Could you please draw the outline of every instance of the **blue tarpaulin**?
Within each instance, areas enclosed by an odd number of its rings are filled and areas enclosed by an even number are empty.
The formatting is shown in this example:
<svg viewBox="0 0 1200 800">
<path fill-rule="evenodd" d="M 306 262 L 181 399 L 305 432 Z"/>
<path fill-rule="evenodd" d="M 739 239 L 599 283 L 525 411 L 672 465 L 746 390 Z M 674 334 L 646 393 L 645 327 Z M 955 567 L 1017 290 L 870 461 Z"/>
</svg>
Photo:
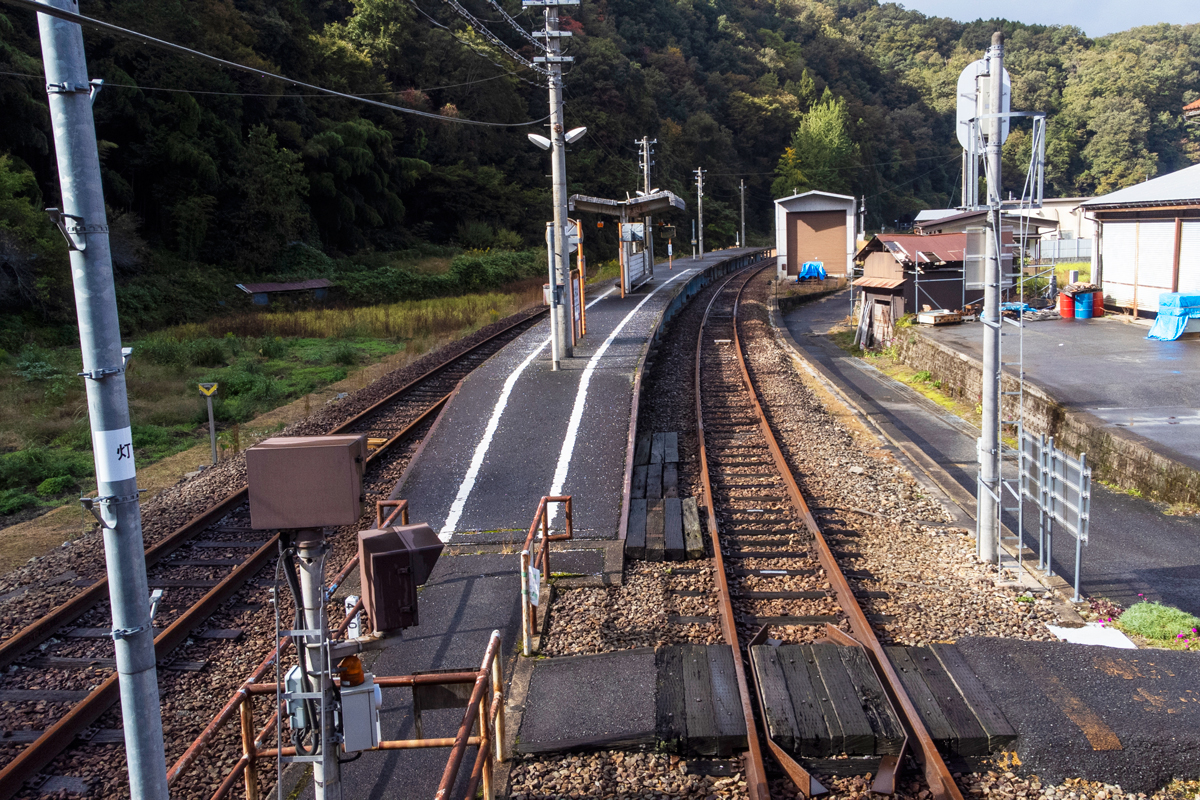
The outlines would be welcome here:
<svg viewBox="0 0 1200 800">
<path fill-rule="evenodd" d="M 815 261 L 803 262 L 799 275 L 797 277 L 797 281 L 805 279 L 812 278 L 823 280 L 826 278 L 826 272 L 822 262 Z"/>
<path fill-rule="evenodd" d="M 1147 338 L 1165 341 L 1174 341 L 1182 335 L 1190 318 L 1200 318 L 1200 295 L 1190 295 L 1178 293 L 1162 293 L 1159 297 L 1158 315 Z"/>
</svg>

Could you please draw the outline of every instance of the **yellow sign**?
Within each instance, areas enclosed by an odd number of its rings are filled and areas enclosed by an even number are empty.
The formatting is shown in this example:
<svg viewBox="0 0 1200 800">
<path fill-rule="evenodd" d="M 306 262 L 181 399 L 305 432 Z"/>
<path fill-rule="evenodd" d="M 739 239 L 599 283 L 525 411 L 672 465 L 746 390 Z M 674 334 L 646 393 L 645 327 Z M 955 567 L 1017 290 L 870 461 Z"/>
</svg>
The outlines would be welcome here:
<svg viewBox="0 0 1200 800">
<path fill-rule="evenodd" d="M 218 387 L 218 383 L 203 383 L 197 385 L 203 396 L 209 397 L 213 396 L 217 391 Z"/>
</svg>

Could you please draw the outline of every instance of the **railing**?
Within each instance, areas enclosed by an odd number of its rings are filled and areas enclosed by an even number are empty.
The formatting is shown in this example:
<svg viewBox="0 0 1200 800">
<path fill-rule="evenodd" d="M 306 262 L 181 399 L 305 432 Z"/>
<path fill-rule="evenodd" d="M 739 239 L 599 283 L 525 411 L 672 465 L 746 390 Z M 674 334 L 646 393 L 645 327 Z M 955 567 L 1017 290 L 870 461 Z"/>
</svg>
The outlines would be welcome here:
<svg viewBox="0 0 1200 800">
<path fill-rule="evenodd" d="M 540 585 L 540 575 L 550 575 L 550 542 L 571 539 L 573 531 L 571 496 L 544 496 L 539 503 L 521 552 L 520 572 L 521 582 L 522 642 L 522 653 L 526 656 L 531 656 L 533 631 L 537 626 L 537 604 L 533 600 L 530 584 L 532 578 Z M 548 504 L 557 502 L 565 505 L 565 533 L 550 535 L 549 530 Z M 530 551 L 539 526 L 543 530 L 537 559 L 531 563 Z"/>
<path fill-rule="evenodd" d="M 256 759 L 263 754 L 264 738 L 271 735 L 279 720 L 277 710 L 257 738 L 253 736 L 252 727 L 253 716 L 250 699 L 252 694 L 274 693 L 276 684 L 258 684 L 292 644 L 291 637 L 283 637 L 238 689 L 232 697 L 168 771 L 167 780 L 169 786 L 193 766 L 226 724 L 236 715 L 241 718 L 243 754 L 211 798 L 215 800 L 226 797 L 241 776 L 245 774 L 245 792 L 247 800 L 258 800 Z M 391 524 L 399 516 L 402 524 L 408 524 L 408 500 L 380 500 L 376 504 L 376 526 L 381 528 Z M 326 590 L 327 602 L 358 563 L 358 556 L 354 555 L 330 581 Z M 352 619 L 364 608 L 362 599 L 348 612 L 331 638 L 342 637 Z M 383 515 L 384 507 L 393 509 L 385 519 Z M 437 675 L 437 681 L 449 682 L 444 675 Z M 376 681 L 395 681 L 397 678 L 383 678 Z M 405 685 L 399 684 L 380 683 L 380 685 Z"/>
</svg>

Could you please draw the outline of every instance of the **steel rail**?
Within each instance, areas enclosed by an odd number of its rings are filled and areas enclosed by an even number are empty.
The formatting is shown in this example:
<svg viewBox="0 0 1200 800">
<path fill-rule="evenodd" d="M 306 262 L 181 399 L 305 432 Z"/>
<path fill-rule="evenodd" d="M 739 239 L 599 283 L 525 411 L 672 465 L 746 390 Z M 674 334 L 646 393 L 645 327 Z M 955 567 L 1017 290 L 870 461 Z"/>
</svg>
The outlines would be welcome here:
<svg viewBox="0 0 1200 800">
<path fill-rule="evenodd" d="M 29 780 L 74 742 L 81 732 L 93 723 L 119 699 L 118 673 L 114 671 L 94 690 L 0 770 L 0 800 L 9 800 Z M 162 659 L 186 639 L 197 626 L 244 586 L 267 562 L 279 540 L 275 533 L 256 551 L 155 638 L 156 659 Z M 21 632 L 20 650 L 3 666 L 52 635 L 55 629 L 73 621 L 102 599 L 95 596 L 107 588 L 107 580 L 102 580 Z M 245 500 L 247 490 L 243 487 L 196 517 L 147 551 L 148 565 L 151 551 L 155 551 L 154 563 L 180 547 L 214 521 Z M 333 429 L 333 434 L 342 431 L 438 372 L 464 359 L 479 348 L 545 312 L 539 312 L 504 328 L 455 357 L 435 367 Z M 407 425 L 367 457 L 366 464 L 370 464 L 443 407 L 452 396 L 452 391 L 438 399 Z M 171 771 L 175 777 L 191 763 L 182 760 Z M 278 645 L 263 664 L 270 663 L 279 653 Z M 85 606 L 84 595 L 93 598 Z M 32 638 L 41 634 L 40 641 Z"/>
<path fill-rule="evenodd" d="M 744 760 L 747 788 L 750 800 L 770 800 L 770 791 L 767 783 L 765 766 L 736 628 L 736 624 L 720 542 L 720 535 L 714 507 L 706 453 L 703 414 L 701 404 L 701 365 L 703 341 L 709 314 L 716 300 L 734 278 L 748 272 L 758 272 L 749 267 L 742 271 L 729 275 L 715 291 L 706 308 L 700 324 L 696 348 L 695 373 L 697 430 L 699 442 L 700 464 L 703 494 L 707 509 L 708 527 L 713 546 L 715 573 L 720 603 L 720 619 L 725 641 L 732 649 L 738 692 L 747 730 L 748 750 Z"/>
<path fill-rule="evenodd" d="M 78 618 L 108 597 L 108 578 L 101 578 L 81 592 L 53 609 L 37 620 L 0 643 L 0 668 L 6 667 L 53 635 L 55 631 Z M 236 508 L 247 500 L 247 488 L 243 486 L 190 519 L 170 534 L 145 551 L 146 567 L 152 566 L 185 544 L 210 524 Z M 507 326 L 458 355 L 434 367 L 332 429 L 331 434 L 341 433 L 364 418 L 436 374 L 460 362 L 485 345 L 547 312 L 543 310 Z"/>
<path fill-rule="evenodd" d="M 815 542 L 819 561 L 858 642 L 864 645 L 871 655 L 886 687 L 897 703 L 906 725 L 919 745 L 919 754 L 930 790 L 936 800 L 962 800 L 962 795 L 883 648 L 853 593 L 801 492 L 759 401 L 757 391 L 749 373 L 738 330 L 738 312 L 747 280 L 738 291 L 732 314 L 733 345 L 737 354 L 740 371 L 747 388 L 752 406 L 777 468 L 788 490 L 789 497 Z M 709 501 L 710 524 L 714 521 L 706 464 L 704 460 L 704 442 L 702 434 L 700 438 L 705 493 Z M 699 388 L 699 366 L 697 366 L 697 384 Z M 726 595 L 722 593 L 722 602 L 728 602 Z M 697 414 L 701 413 L 698 399 Z"/>
</svg>

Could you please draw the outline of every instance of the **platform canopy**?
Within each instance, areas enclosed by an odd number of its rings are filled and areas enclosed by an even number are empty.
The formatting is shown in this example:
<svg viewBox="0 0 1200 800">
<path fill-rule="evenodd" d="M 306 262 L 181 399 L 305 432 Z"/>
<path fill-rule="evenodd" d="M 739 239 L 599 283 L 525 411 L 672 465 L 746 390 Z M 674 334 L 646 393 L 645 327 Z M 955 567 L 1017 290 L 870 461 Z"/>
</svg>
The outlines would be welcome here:
<svg viewBox="0 0 1200 800">
<path fill-rule="evenodd" d="M 641 217 L 661 210 L 670 209 L 686 210 L 686 202 L 668 190 L 621 200 L 617 200 L 579 195 L 572 195 L 569 199 L 569 210 L 589 212 L 631 219 Z"/>
</svg>

